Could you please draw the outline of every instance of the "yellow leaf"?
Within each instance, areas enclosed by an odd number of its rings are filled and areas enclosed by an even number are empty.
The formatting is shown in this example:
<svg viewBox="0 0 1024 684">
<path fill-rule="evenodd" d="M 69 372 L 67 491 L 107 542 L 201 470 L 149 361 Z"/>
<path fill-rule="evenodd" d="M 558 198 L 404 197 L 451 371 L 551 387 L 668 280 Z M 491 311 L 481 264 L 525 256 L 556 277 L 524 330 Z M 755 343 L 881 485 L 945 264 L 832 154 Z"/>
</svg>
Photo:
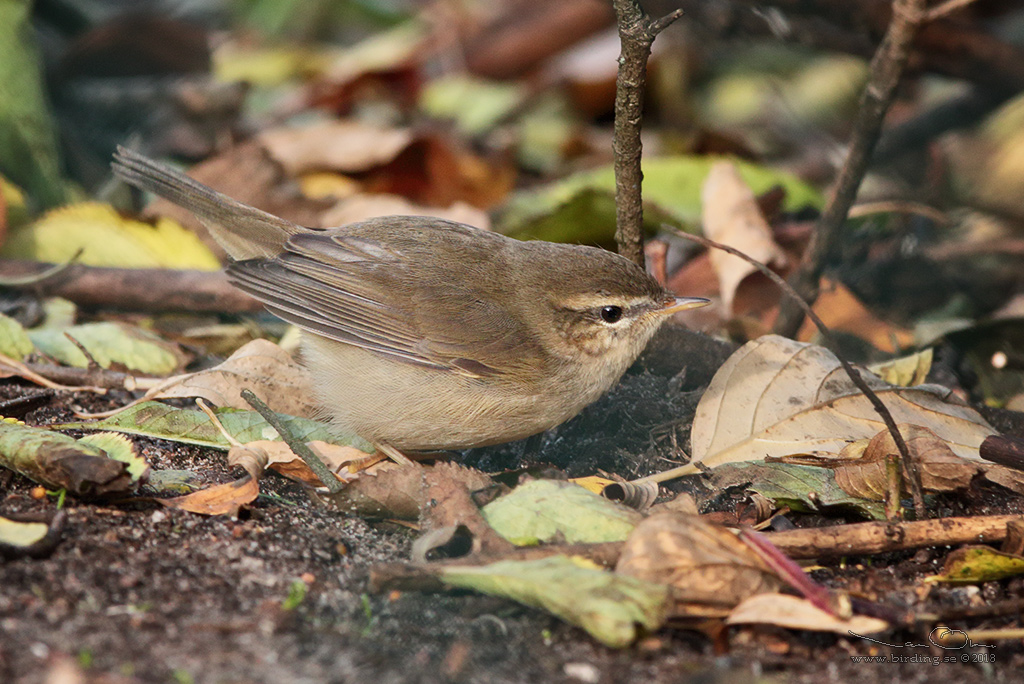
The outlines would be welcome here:
<svg viewBox="0 0 1024 684">
<path fill-rule="evenodd" d="M 220 268 L 219 261 L 194 234 L 170 219 L 161 219 L 154 225 L 123 218 L 109 205 L 93 202 L 85 202 L 52 210 L 33 223 L 13 229 L 0 254 L 6 257 L 61 263 L 68 261 L 82 249 L 78 262 L 94 266 L 148 268 L 169 268 L 215 270 Z"/>
</svg>

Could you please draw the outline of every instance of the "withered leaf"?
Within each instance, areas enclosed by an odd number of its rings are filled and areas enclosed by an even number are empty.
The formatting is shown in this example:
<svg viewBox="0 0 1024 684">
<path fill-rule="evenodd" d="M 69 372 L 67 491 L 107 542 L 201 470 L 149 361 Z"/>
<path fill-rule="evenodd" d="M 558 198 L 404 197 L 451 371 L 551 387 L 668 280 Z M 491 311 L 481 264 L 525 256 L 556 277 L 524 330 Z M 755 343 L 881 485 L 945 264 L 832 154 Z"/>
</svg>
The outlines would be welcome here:
<svg viewBox="0 0 1024 684">
<path fill-rule="evenodd" d="M 847 636 L 851 631 L 857 634 L 868 634 L 880 632 L 889 628 L 889 623 L 878 618 L 856 615 L 846 619 L 831 614 L 815 606 L 806 599 L 790 595 L 774 593 L 765 593 L 749 597 L 733 609 L 726 620 L 726 624 L 768 624 L 798 630 L 831 632 Z"/>
<path fill-rule="evenodd" d="M 921 478 L 922 487 L 929 492 L 946 492 L 966 488 L 983 467 L 981 463 L 964 459 L 953 453 L 948 444 L 927 428 L 915 425 L 903 424 L 897 426 L 906 443 L 912 459 L 917 463 Z M 850 445 L 840 453 L 839 460 L 830 465 L 834 470 L 836 483 L 848 494 L 869 500 L 884 501 L 887 480 L 886 469 L 886 456 L 900 454 L 889 430 L 882 430 L 870 440 L 859 457 L 855 454 L 863 447 L 859 444 Z"/>
<path fill-rule="evenodd" d="M 214 486 L 179 497 L 155 500 L 168 507 L 205 515 L 227 515 L 236 516 L 241 506 L 251 503 L 259 494 L 258 481 L 247 475 L 235 481 Z"/>
<path fill-rule="evenodd" d="M 651 582 L 670 585 L 676 605 L 673 615 L 725 616 L 738 603 L 752 595 L 780 590 L 782 582 L 765 564 L 758 555 L 726 527 L 709 523 L 696 516 L 677 513 L 657 513 L 642 521 L 626 541 L 615 572 Z"/>
<path fill-rule="evenodd" d="M 202 397 L 217 406 L 246 410 L 251 407 L 239 396 L 242 389 L 250 389 L 274 411 L 294 416 L 310 417 L 315 407 L 311 376 L 305 368 L 293 360 L 291 355 L 272 342 L 261 338 L 245 344 L 218 366 L 198 372 L 172 377 L 149 390 L 141 401 L 178 397 Z"/>
<path fill-rule="evenodd" d="M 716 374 L 698 406 L 691 437 L 693 463 L 678 470 L 678 475 L 697 474 L 696 461 L 710 467 L 727 463 L 785 457 L 794 454 L 837 454 L 851 441 L 873 437 L 885 426 L 868 400 L 847 377 L 836 357 L 823 347 L 801 343 L 770 334 L 750 342 L 733 354 Z M 959 456 L 977 461 L 979 444 L 995 430 L 973 409 L 950 400 L 948 391 L 925 385 L 909 388 L 893 387 L 872 374 L 861 372 L 865 380 L 883 400 L 897 422 L 927 426 Z"/>
</svg>

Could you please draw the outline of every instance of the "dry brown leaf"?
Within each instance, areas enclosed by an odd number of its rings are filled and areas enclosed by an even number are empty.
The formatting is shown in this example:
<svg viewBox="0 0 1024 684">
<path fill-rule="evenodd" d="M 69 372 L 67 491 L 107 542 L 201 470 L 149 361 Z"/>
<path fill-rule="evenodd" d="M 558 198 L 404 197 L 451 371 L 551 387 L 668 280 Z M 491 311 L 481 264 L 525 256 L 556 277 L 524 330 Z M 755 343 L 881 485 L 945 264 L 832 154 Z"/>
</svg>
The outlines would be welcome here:
<svg viewBox="0 0 1024 684">
<path fill-rule="evenodd" d="M 725 616 L 739 602 L 754 594 L 778 591 L 783 583 L 764 563 L 758 555 L 726 527 L 710 523 L 697 516 L 674 513 L 659 513 L 642 520 L 625 543 L 615 571 L 640 579 L 670 585 L 676 602 L 675 615 Z"/>
<path fill-rule="evenodd" d="M 718 371 L 698 405 L 691 436 L 693 458 L 689 466 L 679 470 L 678 475 L 698 474 L 697 461 L 711 468 L 726 463 L 759 461 L 768 457 L 781 458 L 796 454 L 838 454 L 849 442 L 874 437 L 885 426 L 865 396 L 850 381 L 835 356 L 825 348 L 771 335 L 752 341 L 735 352 Z M 885 403 L 897 423 L 909 423 L 929 428 L 960 457 L 977 461 L 980 442 L 996 432 L 974 409 L 951 402 L 949 392 L 928 384 L 909 388 L 892 387 L 873 375 L 862 371 L 862 376 Z"/>
<path fill-rule="evenodd" d="M 294 176 L 305 172 L 327 170 L 350 173 L 361 172 L 394 160 L 414 139 L 412 132 L 407 128 L 395 129 L 382 128 L 355 121 L 335 120 L 320 122 L 300 127 L 289 126 L 265 130 L 258 135 L 259 140 L 273 159 L 279 163 L 290 174 Z"/>
<path fill-rule="evenodd" d="M 884 631 L 890 627 L 886 621 L 877 618 L 858 615 L 845 619 L 832 615 L 816 607 L 808 600 L 790 595 L 774 593 L 763 593 L 746 599 L 731 612 L 726 620 L 726 624 L 768 624 L 790 629 L 829 632 L 849 636 L 850 631 L 856 634 L 870 634 Z"/>
<path fill-rule="evenodd" d="M 702 223 L 704 233 L 708 238 L 740 250 L 763 264 L 780 268 L 786 265 L 787 259 L 781 248 L 775 243 L 771 229 L 761 212 L 753 192 L 742 179 L 735 164 L 722 160 L 712 165 L 702 190 Z M 734 298 L 741 282 L 749 275 L 759 271 L 744 259 L 713 248 L 708 254 L 718 278 L 723 307 L 727 315 L 731 315 Z"/>
<path fill-rule="evenodd" d="M 161 504 L 168 507 L 205 515 L 226 515 L 236 516 L 241 507 L 255 500 L 259 493 L 258 481 L 247 474 L 238 480 L 232 482 L 214 486 L 179 497 L 156 500 Z"/>
<path fill-rule="evenodd" d="M 423 467 L 410 468 L 386 462 L 368 471 L 362 472 L 359 477 L 348 484 L 342 491 L 332 495 L 321 497 L 324 502 L 337 509 L 365 517 L 390 517 L 409 520 L 418 519 L 424 504 L 426 488 L 424 482 L 425 474 L 431 469 Z M 489 476 L 477 470 L 460 466 L 450 466 L 446 472 L 446 477 L 459 480 L 469 492 L 475 492 L 493 486 L 493 482 Z"/>
<path fill-rule="evenodd" d="M 986 464 L 984 475 L 985 479 L 989 481 L 1004 487 L 1024 496 L 1024 472 L 1003 466 L 992 464 Z"/>
<path fill-rule="evenodd" d="M 259 440 L 231 448 L 227 459 L 229 465 L 242 467 L 255 478 L 259 478 L 266 468 L 270 468 L 282 475 L 312 486 L 323 484 L 299 456 L 294 453 L 287 444 L 281 441 Z M 349 472 L 347 466 L 371 458 L 372 455 L 350 446 L 338 445 L 316 440 L 306 444 L 339 479 L 346 482 L 353 480 L 353 474 Z M 370 469 L 361 472 L 374 472 Z"/>
<path fill-rule="evenodd" d="M 476 491 L 490 487 L 495 493 L 499 491 L 489 477 L 478 471 L 454 463 L 442 462 L 423 472 L 423 494 L 421 500 L 430 504 L 421 506 L 420 522 L 425 531 L 449 529 L 466 531 L 465 537 L 470 546 L 468 551 L 474 553 L 506 553 L 513 549 L 514 545 L 496 532 L 485 519 L 473 495 Z M 428 549 L 419 548 L 415 550 L 425 557 Z"/>
<path fill-rule="evenodd" d="M 903 349 L 913 347 L 915 343 L 914 336 L 911 331 L 893 325 L 879 318 L 869 311 L 853 293 L 843 284 L 825 279 L 822 283 L 821 292 L 813 307 L 814 311 L 831 330 L 847 332 L 867 341 L 880 350 L 896 353 L 894 344 Z M 813 339 L 819 333 L 812 321 L 806 320 L 796 338 L 805 341 Z"/>
<path fill-rule="evenodd" d="M 311 417 L 316 407 L 311 377 L 306 369 L 294 361 L 287 352 L 268 340 L 258 339 L 246 344 L 216 367 L 194 373 L 173 377 L 150 389 L 140 401 L 178 397 L 201 397 L 218 406 L 248 410 L 252 408 L 239 396 L 242 389 L 250 389 L 274 411 L 294 416 Z"/>
<path fill-rule="evenodd" d="M 491 225 L 488 213 L 462 202 L 456 202 L 445 208 L 433 208 L 416 204 L 398 195 L 380 194 L 374 195 L 360 194 L 341 200 L 321 215 L 321 224 L 327 226 L 341 226 L 375 217 L 397 215 L 437 217 L 489 230 Z"/>
<path fill-rule="evenodd" d="M 918 465 L 923 489 L 927 492 L 947 492 L 965 488 L 984 466 L 976 461 L 969 461 L 954 454 L 951 448 L 931 430 L 917 425 L 902 424 L 897 426 L 905 441 L 911 456 Z M 900 454 L 889 430 L 883 430 L 873 437 L 865 446 L 860 442 L 847 446 L 838 456 L 845 462 L 832 465 L 837 484 L 850 495 L 869 500 L 884 501 L 886 497 L 887 476 L 886 471 L 886 456 Z"/>
</svg>

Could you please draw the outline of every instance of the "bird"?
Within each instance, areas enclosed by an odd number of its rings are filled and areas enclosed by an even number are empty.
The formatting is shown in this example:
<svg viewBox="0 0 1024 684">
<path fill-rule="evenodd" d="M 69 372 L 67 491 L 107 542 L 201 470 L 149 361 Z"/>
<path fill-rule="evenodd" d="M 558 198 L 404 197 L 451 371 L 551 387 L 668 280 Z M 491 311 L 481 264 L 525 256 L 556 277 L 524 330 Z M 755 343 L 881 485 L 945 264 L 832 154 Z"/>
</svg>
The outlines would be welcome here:
<svg viewBox="0 0 1024 684">
<path fill-rule="evenodd" d="M 515 441 L 543 432 L 572 418 L 615 384 L 661 326 L 676 312 L 709 304 L 704 298 L 674 296 L 636 263 L 612 252 L 592 246 L 521 240 L 444 219 L 418 216 L 385 216 L 324 230 L 303 227 L 230 198 L 172 168 L 129 149 L 119 146 L 111 168 L 120 179 L 192 211 L 232 258 L 226 269 L 229 280 L 275 315 L 303 330 L 302 357 L 313 379 L 316 402 L 333 426 L 368 440 L 383 453 L 403 462 L 411 452 L 451 451 Z"/>
</svg>

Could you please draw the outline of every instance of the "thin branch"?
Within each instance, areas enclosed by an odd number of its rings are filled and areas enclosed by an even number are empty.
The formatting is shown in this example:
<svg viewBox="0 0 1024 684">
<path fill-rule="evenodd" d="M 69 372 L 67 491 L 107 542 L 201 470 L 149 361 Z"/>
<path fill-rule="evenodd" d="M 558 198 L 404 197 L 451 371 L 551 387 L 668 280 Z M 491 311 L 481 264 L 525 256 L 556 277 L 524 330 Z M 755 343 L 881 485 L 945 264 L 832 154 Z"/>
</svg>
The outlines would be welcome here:
<svg viewBox="0 0 1024 684">
<path fill-rule="evenodd" d="M 640 137 L 647 63 L 655 37 L 684 13 L 680 8 L 659 19 L 653 21 L 640 6 L 638 0 L 613 0 L 621 43 L 616 89 L 613 146 L 616 192 L 616 239 L 619 253 L 643 267 L 645 263 L 643 241 L 642 172 L 641 167 L 642 145 Z"/>
<path fill-rule="evenodd" d="M 803 301 L 786 281 L 766 266 L 734 248 L 697 235 L 693 235 L 664 226 L 685 239 L 690 240 L 711 248 L 719 249 L 747 261 L 779 286 L 813 322 L 853 383 L 867 398 L 888 429 L 900 454 L 903 465 L 908 475 L 909 488 L 914 501 L 915 511 L 919 519 L 923 519 L 926 513 L 920 474 L 917 462 L 910 457 L 909 449 L 892 416 L 884 403 L 863 379 L 859 371 L 850 364 L 839 351 L 839 347 L 829 329 L 807 303 Z M 637 480 L 642 481 L 652 480 L 660 482 L 671 477 L 665 477 L 678 470 L 689 469 L 687 466 Z"/>
<path fill-rule="evenodd" d="M 320 480 L 331 494 L 338 494 L 345 486 L 312 450 L 303 442 L 294 436 L 278 415 L 272 410 L 250 390 L 244 389 L 241 393 L 242 398 L 254 408 L 279 434 L 292 451 L 301 458 Z"/>
<path fill-rule="evenodd" d="M 930 22 L 944 17 L 975 2 L 977 0 L 947 0 L 947 1 L 926 11 L 925 20 Z"/>
<path fill-rule="evenodd" d="M 84 251 L 81 247 L 68 261 L 63 263 L 50 265 L 39 272 L 23 276 L 0 277 L 0 287 L 23 287 L 33 285 L 44 282 L 56 276 L 65 271 L 77 261 Z"/>
<path fill-rule="evenodd" d="M 892 522 L 871 522 L 765 533 L 769 540 L 791 558 L 801 559 L 849 555 L 867 555 L 918 548 L 950 546 L 967 543 L 988 544 L 1000 542 L 1006 537 L 1007 523 L 1022 519 L 1020 515 L 997 515 L 948 518 L 896 523 Z"/>
<path fill-rule="evenodd" d="M 894 0 L 888 30 L 872 61 L 869 80 L 863 92 L 848 152 L 816 230 L 813 234 L 800 266 L 791 281 L 803 301 L 812 303 L 817 299 L 821 277 L 842 236 L 842 229 L 867 169 L 880 134 L 885 116 L 895 96 L 897 87 L 908 59 L 914 38 L 925 17 L 925 0 Z M 804 314 L 795 300 L 784 300 L 773 330 L 782 336 L 793 337 L 803 322 Z"/>
<path fill-rule="evenodd" d="M 232 313 L 261 311 L 262 304 L 231 285 L 224 271 L 114 268 L 94 267 L 77 264 L 54 266 L 28 261 L 0 259 L 0 287 L 20 287 L 47 296 L 59 296 L 70 300 L 81 306 L 136 311 L 176 311 Z"/>
</svg>

